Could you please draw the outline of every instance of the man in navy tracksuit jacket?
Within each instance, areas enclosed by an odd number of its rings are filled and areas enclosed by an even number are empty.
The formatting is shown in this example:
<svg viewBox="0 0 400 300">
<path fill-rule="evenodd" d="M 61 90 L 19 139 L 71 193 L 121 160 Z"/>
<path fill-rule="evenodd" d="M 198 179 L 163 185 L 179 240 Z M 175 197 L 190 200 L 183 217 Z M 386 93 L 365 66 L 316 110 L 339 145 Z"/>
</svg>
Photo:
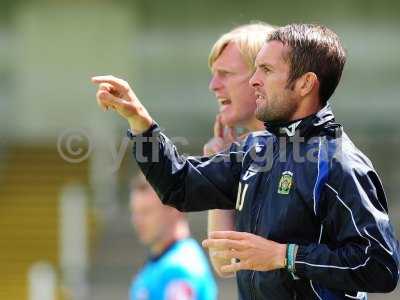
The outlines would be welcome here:
<svg viewBox="0 0 400 300">
<path fill-rule="evenodd" d="M 183 157 L 178 154 L 175 147 L 152 119 L 126 82 L 110 76 L 93 78 L 93 82 L 101 84 L 96 98 L 101 106 L 113 108 L 126 118 L 135 134 L 129 133 L 134 142 L 134 155 L 141 169 L 164 203 L 183 211 L 196 211 L 216 208 L 237 209 L 237 232 L 217 232 L 204 242 L 204 246 L 218 248 L 220 257 L 235 259 L 223 271 L 236 272 L 240 299 L 366 299 L 366 292 L 390 292 L 396 287 L 399 275 L 399 245 L 389 220 L 387 203 L 382 185 L 370 161 L 354 145 L 336 122 L 327 101 L 337 86 L 345 60 L 344 52 L 336 35 L 326 27 L 315 25 L 294 24 L 280 28 L 271 36 L 257 57 L 255 73 L 250 81 L 257 94 L 257 118 L 266 121 L 268 131 L 253 133 L 241 144 L 234 144 L 226 151 L 210 157 Z"/>
<path fill-rule="evenodd" d="M 280 243 L 293 243 L 299 245 L 295 265 L 295 274 L 298 279 L 294 279 L 285 268 L 269 272 L 239 271 L 237 277 L 241 299 L 367 299 L 353 297 L 365 295 L 361 292 L 386 292 L 394 289 L 398 279 L 399 247 L 387 214 L 388 209 L 382 185 L 369 160 L 351 142 L 340 125 L 334 122 L 332 111 L 327 106 L 316 114 L 301 121 L 294 132 L 305 138 L 305 142 L 299 144 L 299 157 L 304 157 L 305 161 L 296 162 L 292 139 L 288 135 L 297 122 L 269 127 L 271 132 L 260 132 L 251 134 L 242 145 L 233 144 L 229 150 L 209 158 L 180 157 L 173 145 L 155 124 L 144 135 L 150 139 L 133 150 L 136 156 L 140 153 L 148 162 L 138 162 L 151 184 L 155 186 L 164 203 L 185 211 L 196 211 L 216 208 L 237 209 L 237 230 L 252 233 Z M 279 185 L 285 172 L 292 185 L 286 193 Z M 268 168 L 263 158 L 273 158 L 272 167 Z M 285 159 L 278 159 L 285 147 Z M 272 154 L 267 154 L 267 147 L 273 148 Z M 316 157 L 307 159 L 307 153 Z"/>
</svg>

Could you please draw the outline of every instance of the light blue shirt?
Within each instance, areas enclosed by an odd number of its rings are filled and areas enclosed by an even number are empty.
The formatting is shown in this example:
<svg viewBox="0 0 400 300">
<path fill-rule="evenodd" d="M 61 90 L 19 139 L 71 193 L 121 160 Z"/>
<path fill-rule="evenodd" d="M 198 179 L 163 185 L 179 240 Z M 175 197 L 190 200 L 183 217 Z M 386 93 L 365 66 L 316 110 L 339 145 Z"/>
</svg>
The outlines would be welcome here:
<svg viewBox="0 0 400 300">
<path fill-rule="evenodd" d="M 173 300 L 177 299 L 182 300 L 213 300 L 217 299 L 217 287 L 215 282 L 207 260 L 202 250 L 196 241 L 192 239 L 184 239 L 174 243 L 158 257 L 149 260 L 134 279 L 132 285 L 130 292 L 130 300 Z"/>
</svg>

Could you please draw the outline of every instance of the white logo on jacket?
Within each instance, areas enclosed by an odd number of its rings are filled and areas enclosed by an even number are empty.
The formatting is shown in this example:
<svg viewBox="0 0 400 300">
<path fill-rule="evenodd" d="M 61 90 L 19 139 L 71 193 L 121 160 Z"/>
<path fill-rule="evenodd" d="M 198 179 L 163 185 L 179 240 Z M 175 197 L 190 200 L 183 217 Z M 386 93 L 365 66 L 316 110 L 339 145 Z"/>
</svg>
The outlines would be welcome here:
<svg viewBox="0 0 400 300">
<path fill-rule="evenodd" d="M 283 127 L 279 130 L 284 131 L 284 134 L 285 132 L 287 136 L 291 137 L 295 135 L 296 130 L 298 126 L 301 122 L 301 120 L 292 124 L 287 127 Z"/>
</svg>

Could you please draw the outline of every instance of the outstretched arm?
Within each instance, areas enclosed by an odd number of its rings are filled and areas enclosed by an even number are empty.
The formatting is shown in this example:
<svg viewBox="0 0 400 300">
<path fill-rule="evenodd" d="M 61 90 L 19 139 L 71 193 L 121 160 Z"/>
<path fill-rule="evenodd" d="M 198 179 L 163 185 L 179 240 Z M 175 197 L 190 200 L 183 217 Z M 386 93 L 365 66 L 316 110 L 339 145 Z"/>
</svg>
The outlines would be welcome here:
<svg viewBox="0 0 400 300">
<path fill-rule="evenodd" d="M 149 182 L 153 187 L 164 204 L 170 205 L 182 211 L 196 211 L 216 208 L 227 209 L 233 208 L 242 166 L 243 151 L 240 149 L 240 145 L 233 145 L 225 152 L 209 157 L 184 157 L 179 154 L 171 141 L 163 134 L 138 99 L 128 83 L 121 79 L 111 76 L 100 76 L 92 78 L 93 82 L 100 85 L 96 95 L 99 105 L 106 110 L 110 108 L 116 111 L 128 121 L 133 132 L 130 136 L 134 141 L 133 154 L 139 166 Z"/>
</svg>

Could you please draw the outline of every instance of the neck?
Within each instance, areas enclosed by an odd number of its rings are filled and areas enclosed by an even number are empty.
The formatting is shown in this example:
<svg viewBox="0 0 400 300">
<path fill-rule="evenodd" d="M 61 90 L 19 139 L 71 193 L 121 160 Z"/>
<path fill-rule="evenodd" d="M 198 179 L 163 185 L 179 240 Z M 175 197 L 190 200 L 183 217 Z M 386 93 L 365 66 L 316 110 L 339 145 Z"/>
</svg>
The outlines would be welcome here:
<svg viewBox="0 0 400 300">
<path fill-rule="evenodd" d="M 305 98 L 301 100 L 298 108 L 289 119 L 288 122 L 297 120 L 302 119 L 315 114 L 320 110 L 322 109 L 322 107 L 320 101 L 318 97 L 312 97 L 308 98 Z"/>
<path fill-rule="evenodd" d="M 320 131 L 323 126 L 327 131 L 329 129 L 330 134 L 335 135 L 341 134 L 336 131 L 340 125 L 335 122 L 334 116 L 329 105 L 329 104 L 320 110 L 316 113 L 312 113 L 306 117 L 294 120 L 288 121 L 270 121 L 265 124 L 268 131 L 278 137 L 292 137 L 296 135 L 300 136 L 307 139 L 316 134 Z"/>
<path fill-rule="evenodd" d="M 164 235 L 161 239 L 150 246 L 150 250 L 152 254 L 156 256 L 159 255 L 165 251 L 171 244 L 175 242 L 189 237 L 190 235 L 190 231 L 187 222 L 185 221 L 179 220 L 181 221 L 177 221 L 175 225 L 171 226 L 171 228 L 162 234 Z"/>
<path fill-rule="evenodd" d="M 246 130 L 251 131 L 249 132 L 256 131 L 265 130 L 265 127 L 263 122 L 255 118 L 253 118 L 243 126 Z"/>
</svg>

